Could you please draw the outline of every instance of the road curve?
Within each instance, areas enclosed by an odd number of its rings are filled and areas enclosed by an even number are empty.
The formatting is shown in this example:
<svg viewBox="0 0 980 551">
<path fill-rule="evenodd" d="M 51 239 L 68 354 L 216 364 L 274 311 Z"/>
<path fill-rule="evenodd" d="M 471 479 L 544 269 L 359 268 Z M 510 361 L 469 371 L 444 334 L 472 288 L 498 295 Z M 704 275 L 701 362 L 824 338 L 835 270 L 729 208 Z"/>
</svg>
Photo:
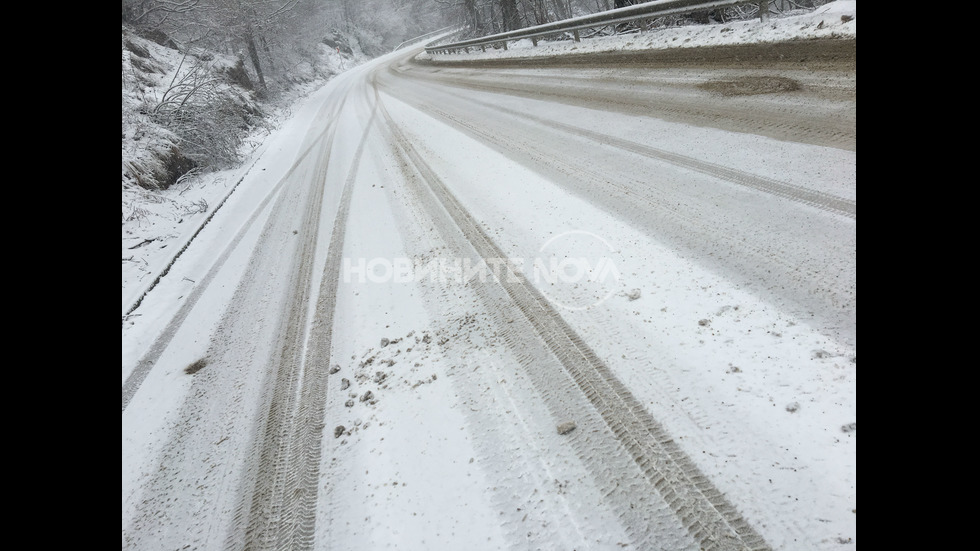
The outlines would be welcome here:
<svg viewBox="0 0 980 551">
<path fill-rule="evenodd" d="M 834 420 L 818 412 L 820 403 L 845 402 L 853 410 L 856 307 L 856 112 L 854 40 L 465 65 L 417 60 L 418 49 L 395 52 L 342 74 L 323 91 L 291 168 L 258 184 L 269 190 L 172 323 L 152 338 L 123 385 L 123 549 L 278 549 L 422 548 L 565 549 L 830 549 L 854 537 L 853 441 L 841 438 L 804 457 L 812 435 Z M 565 259 L 596 249 L 615 266 L 615 280 L 541 280 L 519 263 L 547 252 Z M 432 277 L 378 278 L 364 267 L 396 265 L 401 258 L 420 266 L 440 259 L 497 269 L 489 276 L 449 282 Z M 759 417 L 757 404 L 782 399 L 790 371 L 804 371 L 792 392 L 811 397 L 804 416 Z M 203 368 L 185 373 L 182 351 L 187 335 L 219 303 L 221 318 L 207 329 Z M 772 345 L 761 351 L 736 346 L 754 330 L 772 335 Z M 237 272 L 224 265 L 244 242 L 250 260 Z M 708 365 L 725 353 L 729 368 L 724 374 Z"/>
</svg>

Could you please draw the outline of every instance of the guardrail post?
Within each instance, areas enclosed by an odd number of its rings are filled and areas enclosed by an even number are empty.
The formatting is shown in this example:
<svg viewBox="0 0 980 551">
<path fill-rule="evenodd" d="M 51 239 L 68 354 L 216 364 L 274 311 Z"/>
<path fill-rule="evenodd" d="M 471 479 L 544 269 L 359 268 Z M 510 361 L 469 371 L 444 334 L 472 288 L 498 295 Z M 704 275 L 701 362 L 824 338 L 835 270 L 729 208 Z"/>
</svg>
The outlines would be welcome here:
<svg viewBox="0 0 980 551">
<path fill-rule="evenodd" d="M 485 45 L 481 45 L 481 51 L 485 53 L 486 50 Z"/>
<path fill-rule="evenodd" d="M 580 37 L 579 32 L 576 28 L 573 32 L 574 41 L 576 42 L 580 42 Z"/>
<path fill-rule="evenodd" d="M 532 42 L 532 45 L 536 47 L 537 45 L 537 38 L 532 36 L 531 38 Z"/>
<path fill-rule="evenodd" d="M 769 19 L 769 12 L 768 8 L 769 0 L 760 0 L 758 4 L 759 9 L 759 13 L 761 22 L 766 23 Z"/>
<path fill-rule="evenodd" d="M 506 40 L 502 42 L 503 48 L 505 51 L 508 50 L 507 44 Z"/>
</svg>

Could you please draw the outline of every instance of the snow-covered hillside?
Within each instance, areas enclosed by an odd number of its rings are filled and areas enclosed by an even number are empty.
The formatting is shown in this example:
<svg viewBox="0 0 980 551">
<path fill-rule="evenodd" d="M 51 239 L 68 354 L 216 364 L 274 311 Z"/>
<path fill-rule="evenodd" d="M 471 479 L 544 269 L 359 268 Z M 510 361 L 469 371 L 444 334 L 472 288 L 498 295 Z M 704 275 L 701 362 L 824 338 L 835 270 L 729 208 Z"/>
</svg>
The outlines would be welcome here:
<svg viewBox="0 0 980 551">
<path fill-rule="evenodd" d="M 141 33 L 124 25 L 122 29 L 122 278 L 124 315 L 148 284 L 164 269 L 180 246 L 173 243 L 189 237 L 233 187 L 251 155 L 282 122 L 291 116 L 294 104 L 338 74 L 367 60 L 364 56 L 345 53 L 324 43 L 318 44 L 316 55 L 294 65 L 283 80 L 270 83 L 275 92 L 264 99 L 258 97 L 254 76 L 238 57 L 195 49 L 185 52 L 163 34 Z M 206 110 L 208 116 L 194 116 Z"/>
</svg>

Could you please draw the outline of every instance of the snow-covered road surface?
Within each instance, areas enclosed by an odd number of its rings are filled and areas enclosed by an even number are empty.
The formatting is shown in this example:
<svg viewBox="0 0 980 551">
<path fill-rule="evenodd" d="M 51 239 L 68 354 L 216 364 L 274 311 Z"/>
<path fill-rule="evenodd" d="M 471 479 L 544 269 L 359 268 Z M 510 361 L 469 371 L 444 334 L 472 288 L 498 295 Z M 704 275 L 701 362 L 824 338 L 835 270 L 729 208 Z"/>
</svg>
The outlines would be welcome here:
<svg viewBox="0 0 980 551">
<path fill-rule="evenodd" d="M 799 59 L 821 47 L 818 40 L 786 62 L 731 60 L 568 67 L 541 66 L 457 67 L 413 62 L 417 50 L 396 52 L 340 75 L 319 91 L 270 143 L 233 195 L 152 292 L 162 307 L 123 328 L 123 549 L 832 549 L 855 538 L 856 219 L 855 74 L 853 57 Z"/>
</svg>

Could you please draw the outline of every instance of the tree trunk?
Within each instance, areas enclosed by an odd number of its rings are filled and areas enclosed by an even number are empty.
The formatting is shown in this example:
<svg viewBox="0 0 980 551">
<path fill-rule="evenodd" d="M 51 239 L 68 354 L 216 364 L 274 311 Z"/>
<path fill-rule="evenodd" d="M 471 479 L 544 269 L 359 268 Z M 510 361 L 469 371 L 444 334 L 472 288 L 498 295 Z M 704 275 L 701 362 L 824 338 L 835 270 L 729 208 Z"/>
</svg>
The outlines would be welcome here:
<svg viewBox="0 0 980 551">
<path fill-rule="evenodd" d="M 263 96 L 267 93 L 267 89 L 262 70 L 254 38 L 250 26 L 246 30 L 246 40 L 250 58 L 256 71 L 260 87 L 259 94 Z"/>
<path fill-rule="evenodd" d="M 554 10 L 558 20 L 562 20 L 570 18 L 570 12 L 569 8 L 567 4 L 561 0 L 553 0 Z"/>
<path fill-rule="evenodd" d="M 354 28 L 353 14 L 353 10 L 350 4 L 350 0 L 342 0 L 343 15 L 345 32 L 352 33 Z"/>
<path fill-rule="evenodd" d="M 547 9 L 544 3 L 544 0 L 534 0 L 534 12 L 537 25 L 543 24 L 549 22 L 548 19 Z"/>
<path fill-rule="evenodd" d="M 264 35 L 260 35 L 259 39 L 269 61 L 269 67 L 274 76 L 276 70 L 274 66 L 274 58 L 272 54 L 271 50 Z"/>
<path fill-rule="evenodd" d="M 516 0 L 501 0 L 500 4 L 504 31 L 511 31 L 520 28 Z"/>
<path fill-rule="evenodd" d="M 503 18 L 498 18 L 494 2 L 488 2 L 487 6 L 488 12 L 488 19 L 490 27 L 490 34 L 496 34 L 506 29 L 502 28 L 503 22 Z"/>
<path fill-rule="evenodd" d="M 464 0 L 464 9 L 465 11 L 466 23 L 469 27 L 472 34 L 477 35 L 481 34 L 483 29 L 475 0 Z"/>
</svg>

